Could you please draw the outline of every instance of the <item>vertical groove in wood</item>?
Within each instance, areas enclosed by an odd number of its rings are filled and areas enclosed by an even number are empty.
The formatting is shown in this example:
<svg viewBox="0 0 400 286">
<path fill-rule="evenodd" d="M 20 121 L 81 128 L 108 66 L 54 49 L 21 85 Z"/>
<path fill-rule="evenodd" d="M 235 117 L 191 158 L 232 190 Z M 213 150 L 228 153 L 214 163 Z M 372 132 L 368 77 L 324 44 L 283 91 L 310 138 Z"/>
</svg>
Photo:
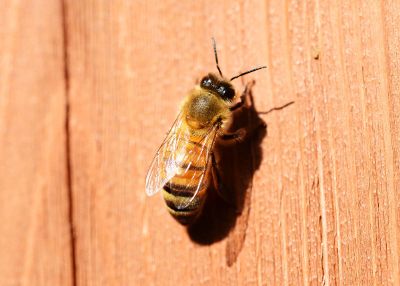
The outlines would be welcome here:
<svg viewBox="0 0 400 286">
<path fill-rule="evenodd" d="M 63 67 L 62 19 L 60 2 L 54 1 L 47 3 L 15 1 L 4 2 L 0 11 L 0 160 L 0 234 L 0 285 L 72 285 L 72 275 L 70 251 L 70 234 L 68 228 L 68 190 L 66 181 L 65 140 L 64 122 L 65 118 L 65 97 Z"/>
<path fill-rule="evenodd" d="M 65 121 L 64 125 L 65 135 L 65 145 L 66 181 L 68 196 L 68 202 L 69 206 L 68 211 L 68 217 L 70 241 L 71 261 L 71 278 L 73 286 L 77 286 L 77 268 L 75 227 L 74 216 L 73 193 L 71 158 L 71 139 L 70 116 L 70 71 L 69 52 L 68 30 L 69 26 L 68 22 L 68 5 L 66 0 L 61 0 L 62 34 L 63 48 L 63 67 L 64 81 L 65 103 Z"/>
</svg>

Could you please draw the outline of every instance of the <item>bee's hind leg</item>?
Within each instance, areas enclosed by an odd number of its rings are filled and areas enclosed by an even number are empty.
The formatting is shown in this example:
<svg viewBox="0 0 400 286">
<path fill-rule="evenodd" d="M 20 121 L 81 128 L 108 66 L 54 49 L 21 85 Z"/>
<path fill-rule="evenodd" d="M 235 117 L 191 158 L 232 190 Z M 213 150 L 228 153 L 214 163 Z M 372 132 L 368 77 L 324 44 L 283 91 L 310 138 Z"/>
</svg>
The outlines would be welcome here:
<svg viewBox="0 0 400 286">
<path fill-rule="evenodd" d="M 219 172 L 217 163 L 215 157 L 214 153 L 212 153 L 211 156 L 212 164 L 212 168 L 211 168 L 213 179 L 214 187 L 217 192 L 217 193 L 222 200 L 228 205 L 236 210 L 238 209 L 236 204 L 233 200 L 228 198 L 226 194 L 226 190 L 222 182 L 221 176 Z"/>
</svg>

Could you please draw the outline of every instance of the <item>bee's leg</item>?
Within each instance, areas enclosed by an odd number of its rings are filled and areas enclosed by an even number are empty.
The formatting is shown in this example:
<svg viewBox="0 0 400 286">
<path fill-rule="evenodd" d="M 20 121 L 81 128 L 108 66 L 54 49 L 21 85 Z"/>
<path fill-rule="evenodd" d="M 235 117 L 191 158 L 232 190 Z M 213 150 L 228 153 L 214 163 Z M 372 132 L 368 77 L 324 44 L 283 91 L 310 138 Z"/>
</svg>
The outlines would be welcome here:
<svg viewBox="0 0 400 286">
<path fill-rule="evenodd" d="M 223 133 L 218 137 L 222 140 L 219 141 L 223 144 L 229 144 L 242 142 L 246 136 L 247 132 L 245 128 L 240 128 L 235 131 L 236 132 L 228 133 Z"/>
<path fill-rule="evenodd" d="M 245 103 L 245 97 L 244 99 L 243 95 L 239 98 L 242 100 L 238 102 L 229 108 L 230 111 L 233 111 L 237 109 L 242 107 Z"/>
<path fill-rule="evenodd" d="M 248 82 L 245 86 L 245 88 L 240 97 L 240 101 L 235 104 L 229 108 L 231 112 L 232 111 L 233 111 L 240 108 L 244 105 L 246 104 L 246 99 L 249 95 L 249 93 L 251 89 L 255 83 L 254 79 L 253 81 Z"/>
<path fill-rule="evenodd" d="M 227 204 L 235 209 L 237 209 L 237 205 L 230 199 L 226 196 L 226 190 L 222 182 L 221 176 L 219 172 L 217 162 L 216 162 L 214 153 L 211 153 L 212 167 L 211 169 L 213 178 L 214 187 L 218 194 L 220 198 L 222 198 Z"/>
<path fill-rule="evenodd" d="M 247 136 L 252 134 L 255 132 L 257 132 L 262 129 L 266 129 L 267 125 L 263 121 L 260 123 L 255 127 L 250 130 L 246 128 L 240 128 L 235 131 L 236 132 L 228 133 L 223 133 L 219 135 L 219 139 L 220 139 L 218 142 L 223 145 L 228 145 L 243 142 L 246 137 Z"/>
</svg>

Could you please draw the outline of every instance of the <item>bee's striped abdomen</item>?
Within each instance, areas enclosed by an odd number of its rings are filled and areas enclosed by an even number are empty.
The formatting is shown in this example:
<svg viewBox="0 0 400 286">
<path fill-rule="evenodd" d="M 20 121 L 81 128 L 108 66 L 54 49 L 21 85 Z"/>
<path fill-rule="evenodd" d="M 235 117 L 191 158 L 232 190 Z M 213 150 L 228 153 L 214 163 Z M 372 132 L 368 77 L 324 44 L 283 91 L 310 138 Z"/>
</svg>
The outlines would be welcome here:
<svg viewBox="0 0 400 286">
<path fill-rule="evenodd" d="M 209 166 L 206 166 L 208 152 L 202 152 L 202 146 L 192 138 L 187 143 L 187 149 L 190 149 L 192 153 L 191 157 L 196 158 L 196 162 L 191 161 L 185 162 L 179 167 L 180 169 L 174 177 L 163 186 L 163 195 L 168 209 L 172 216 L 182 224 L 187 225 L 192 223 L 199 215 L 203 207 L 210 179 L 209 174 Z M 197 195 L 193 198 L 193 197 L 198 189 Z"/>
<path fill-rule="evenodd" d="M 170 186 L 166 185 L 163 190 L 164 199 L 166 203 L 168 209 L 172 216 L 176 219 L 182 224 L 186 225 L 191 223 L 197 218 L 201 211 L 203 206 L 206 195 L 206 188 L 201 189 L 197 196 L 190 202 L 189 202 L 193 194 L 184 193 L 180 193 L 170 187 L 174 187 L 174 185 Z M 185 208 L 181 209 L 176 206 L 188 204 Z"/>
</svg>

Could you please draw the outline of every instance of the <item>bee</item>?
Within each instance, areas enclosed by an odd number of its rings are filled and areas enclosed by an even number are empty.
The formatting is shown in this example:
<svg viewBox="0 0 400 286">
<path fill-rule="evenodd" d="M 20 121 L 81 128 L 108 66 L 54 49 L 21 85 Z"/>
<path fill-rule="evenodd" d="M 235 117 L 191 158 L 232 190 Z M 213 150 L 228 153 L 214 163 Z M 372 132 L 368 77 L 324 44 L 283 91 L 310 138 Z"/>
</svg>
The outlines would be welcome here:
<svg viewBox="0 0 400 286">
<path fill-rule="evenodd" d="M 240 129 L 233 133 L 226 133 L 231 121 L 233 111 L 244 105 L 246 99 L 242 96 L 235 104 L 236 94 L 231 81 L 246 74 L 265 68 L 265 66 L 255 68 L 228 79 L 223 76 L 219 66 L 215 40 L 212 38 L 216 65 L 219 75 L 211 72 L 201 79 L 200 84 L 195 86 L 189 93 L 182 103 L 180 111 L 176 119 L 162 144 L 159 148 L 150 166 L 146 179 L 146 195 L 151 196 L 162 190 L 163 196 L 169 212 L 180 224 L 189 225 L 195 221 L 201 213 L 211 181 L 218 185 L 219 176 L 213 151 L 214 143 L 218 140 L 239 140 L 244 137 L 245 131 Z"/>
</svg>

